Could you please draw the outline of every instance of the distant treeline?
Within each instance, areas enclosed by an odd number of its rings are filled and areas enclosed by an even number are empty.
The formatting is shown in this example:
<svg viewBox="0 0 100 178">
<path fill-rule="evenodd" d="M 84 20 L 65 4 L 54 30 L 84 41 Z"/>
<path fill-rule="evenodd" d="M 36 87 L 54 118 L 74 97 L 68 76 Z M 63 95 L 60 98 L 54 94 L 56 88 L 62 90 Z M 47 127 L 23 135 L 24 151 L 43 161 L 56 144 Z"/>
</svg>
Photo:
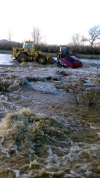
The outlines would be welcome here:
<svg viewBox="0 0 100 178">
<path fill-rule="evenodd" d="M 70 51 L 74 54 L 96 54 L 94 55 L 99 54 L 100 54 L 100 47 L 95 47 L 91 48 L 91 46 L 79 45 L 73 45 L 69 44 L 71 45 L 66 45 L 68 46 Z M 57 53 L 59 50 L 59 45 L 53 45 L 41 44 L 37 44 L 36 46 L 35 44 L 35 49 L 42 50 L 43 52 L 52 53 Z"/>
<path fill-rule="evenodd" d="M 72 44 L 68 45 L 69 48 L 72 53 L 77 54 L 100 54 L 100 45 L 99 47 L 95 47 L 97 46 L 91 48 L 91 46 L 81 45 L 70 45 Z M 36 50 L 40 50 L 47 53 L 57 53 L 59 49 L 59 45 L 50 45 L 42 43 L 43 44 L 35 44 L 35 48 Z M 0 50 L 12 50 L 13 47 L 17 47 L 22 48 L 23 44 L 24 43 L 21 43 L 8 41 L 6 42 L 0 42 Z"/>
<path fill-rule="evenodd" d="M 20 47 L 20 48 L 24 45 L 21 43 L 8 41 L 5 42 L 0 42 L 0 50 L 12 50 L 13 47 Z"/>
</svg>

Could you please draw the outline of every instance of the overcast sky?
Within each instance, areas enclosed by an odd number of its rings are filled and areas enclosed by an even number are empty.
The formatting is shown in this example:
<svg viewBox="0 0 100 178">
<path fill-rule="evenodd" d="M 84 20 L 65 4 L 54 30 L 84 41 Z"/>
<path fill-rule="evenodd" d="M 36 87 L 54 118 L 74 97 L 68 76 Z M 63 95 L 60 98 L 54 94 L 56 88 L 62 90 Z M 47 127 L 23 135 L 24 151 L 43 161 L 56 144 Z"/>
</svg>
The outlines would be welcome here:
<svg viewBox="0 0 100 178">
<path fill-rule="evenodd" d="M 100 25 L 100 0 L 0 0 L 0 39 L 7 39 L 9 30 L 12 34 L 12 40 L 14 41 L 21 42 L 27 39 L 32 39 L 31 33 L 33 28 L 33 27 L 38 28 L 39 28 L 40 31 L 42 36 L 43 36 L 42 41 L 47 43 L 48 44 L 66 44 L 70 42 L 71 42 L 72 36 L 73 35 L 77 33 L 81 35 L 86 35 L 89 29 L 95 25 Z"/>
</svg>

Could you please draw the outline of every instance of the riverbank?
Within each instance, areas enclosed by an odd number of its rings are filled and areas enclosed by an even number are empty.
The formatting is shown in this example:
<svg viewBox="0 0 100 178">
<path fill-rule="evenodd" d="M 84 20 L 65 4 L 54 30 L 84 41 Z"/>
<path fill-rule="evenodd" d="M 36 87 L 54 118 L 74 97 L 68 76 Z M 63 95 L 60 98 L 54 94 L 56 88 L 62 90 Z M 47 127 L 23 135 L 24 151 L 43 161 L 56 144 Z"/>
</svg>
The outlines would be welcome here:
<svg viewBox="0 0 100 178">
<path fill-rule="evenodd" d="M 77 57 L 83 59 L 88 59 L 93 60 L 91 59 L 95 60 L 96 59 L 100 60 L 100 55 L 95 55 L 91 54 L 93 55 L 89 54 L 88 55 L 84 54 L 77 54 Z"/>
<path fill-rule="evenodd" d="M 12 51 L 10 50 L 0 50 L 0 54 L 12 54 Z"/>
</svg>

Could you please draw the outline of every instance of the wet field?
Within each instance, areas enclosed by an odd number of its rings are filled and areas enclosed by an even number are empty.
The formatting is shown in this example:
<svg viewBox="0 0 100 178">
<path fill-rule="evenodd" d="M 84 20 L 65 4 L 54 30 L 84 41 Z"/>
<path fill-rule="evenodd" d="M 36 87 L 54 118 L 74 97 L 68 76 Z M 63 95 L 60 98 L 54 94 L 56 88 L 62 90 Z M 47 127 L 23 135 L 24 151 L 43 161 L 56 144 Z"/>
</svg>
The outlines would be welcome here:
<svg viewBox="0 0 100 178">
<path fill-rule="evenodd" d="M 60 68 L 56 66 L 45 66 L 41 67 L 32 65 L 24 65 L 17 67 L 4 66 L 0 67 L 0 81 L 6 82 L 8 91 L 0 91 L 0 113 L 2 119 L 0 123 L 0 178 L 71 178 L 100 178 L 100 102 L 95 103 L 95 105 L 88 106 L 88 99 L 78 105 L 75 101 L 74 95 L 70 92 L 69 81 L 76 84 L 80 78 L 87 90 L 92 86 L 100 86 L 100 69 L 97 70 L 97 68 L 99 61 L 93 61 L 93 66 L 89 64 L 87 65 L 84 60 L 84 67 L 79 69 L 70 69 Z M 4 60 L 9 60 L 8 64 L 8 65 L 14 62 L 10 60 L 10 55 L 7 55 Z M 95 99 L 95 94 L 91 97 Z M 65 86 L 67 87 L 65 93 Z M 5 62 L 3 59 L 3 65 Z"/>
</svg>

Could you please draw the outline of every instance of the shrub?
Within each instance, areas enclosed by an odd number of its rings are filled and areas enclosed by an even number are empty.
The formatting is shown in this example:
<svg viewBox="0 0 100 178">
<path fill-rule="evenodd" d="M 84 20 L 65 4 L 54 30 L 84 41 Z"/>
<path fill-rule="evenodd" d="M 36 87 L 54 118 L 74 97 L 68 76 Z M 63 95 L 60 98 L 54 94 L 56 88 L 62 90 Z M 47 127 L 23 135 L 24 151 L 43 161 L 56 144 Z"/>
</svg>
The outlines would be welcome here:
<svg viewBox="0 0 100 178">
<path fill-rule="evenodd" d="M 79 82 L 73 85 L 74 84 L 70 84 L 70 94 L 72 95 L 69 95 L 72 100 L 78 105 L 79 104 L 83 104 L 88 106 L 92 106 L 100 103 L 100 86 L 91 88 L 90 90 L 87 90 L 85 86 L 84 85 L 84 84 L 80 79 Z"/>
</svg>

